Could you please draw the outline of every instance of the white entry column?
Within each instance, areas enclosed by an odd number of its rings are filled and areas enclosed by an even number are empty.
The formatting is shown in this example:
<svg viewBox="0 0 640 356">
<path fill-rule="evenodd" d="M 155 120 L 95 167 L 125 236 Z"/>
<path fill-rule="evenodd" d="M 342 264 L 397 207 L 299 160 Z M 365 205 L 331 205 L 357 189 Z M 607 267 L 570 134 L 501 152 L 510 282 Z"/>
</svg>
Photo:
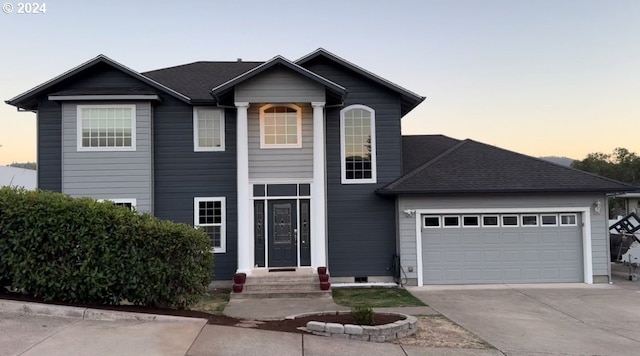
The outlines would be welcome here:
<svg viewBox="0 0 640 356">
<path fill-rule="evenodd" d="M 315 269 L 321 266 L 327 266 L 327 245 L 326 222 L 326 180 L 325 157 L 325 123 L 324 102 L 312 102 L 313 114 L 313 184 L 311 204 L 311 266 Z"/>
<path fill-rule="evenodd" d="M 250 274 L 254 263 L 254 242 L 250 233 L 250 218 L 249 193 L 248 142 L 248 102 L 236 102 L 235 105 L 237 109 L 237 135 L 236 140 L 237 162 L 237 234 L 238 272 Z"/>
</svg>

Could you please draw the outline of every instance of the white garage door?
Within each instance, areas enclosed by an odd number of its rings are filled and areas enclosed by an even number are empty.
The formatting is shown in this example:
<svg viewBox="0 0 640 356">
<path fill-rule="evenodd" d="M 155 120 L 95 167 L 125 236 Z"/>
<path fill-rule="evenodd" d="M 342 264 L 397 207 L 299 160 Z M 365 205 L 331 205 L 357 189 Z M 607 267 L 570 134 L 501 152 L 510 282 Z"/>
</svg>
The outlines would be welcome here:
<svg viewBox="0 0 640 356">
<path fill-rule="evenodd" d="M 584 278 L 581 224 L 579 213 L 541 213 L 533 214 L 422 215 L 422 238 L 423 284 L 429 284 L 527 283 L 558 282 L 582 282 Z"/>
</svg>

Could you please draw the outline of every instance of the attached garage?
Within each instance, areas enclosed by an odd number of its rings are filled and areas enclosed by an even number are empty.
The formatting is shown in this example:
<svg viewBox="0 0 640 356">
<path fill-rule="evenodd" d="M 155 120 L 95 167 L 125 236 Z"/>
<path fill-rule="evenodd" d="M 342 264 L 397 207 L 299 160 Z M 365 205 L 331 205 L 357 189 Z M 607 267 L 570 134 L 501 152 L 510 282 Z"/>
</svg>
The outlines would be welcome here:
<svg viewBox="0 0 640 356">
<path fill-rule="evenodd" d="M 576 212 L 552 213 L 548 212 L 532 213 L 511 213 L 421 214 L 422 266 L 423 284 L 467 284 L 492 283 L 584 282 L 583 245 L 581 214 Z"/>
<path fill-rule="evenodd" d="M 540 283 L 559 282 L 608 283 L 610 278 L 607 194 L 637 189 L 632 186 L 605 178 L 470 140 L 461 141 L 440 135 L 403 137 L 403 176 L 378 190 L 378 194 L 395 196 L 397 204 L 397 252 L 400 257 L 402 275 L 409 285 L 443 284 Z"/>
</svg>

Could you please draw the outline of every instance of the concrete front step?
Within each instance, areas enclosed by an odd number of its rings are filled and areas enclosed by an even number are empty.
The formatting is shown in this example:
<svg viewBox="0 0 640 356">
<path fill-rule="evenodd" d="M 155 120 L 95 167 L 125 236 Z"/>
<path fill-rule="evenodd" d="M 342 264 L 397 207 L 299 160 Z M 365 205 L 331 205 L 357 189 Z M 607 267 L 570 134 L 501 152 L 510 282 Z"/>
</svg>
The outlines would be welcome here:
<svg viewBox="0 0 640 356">
<path fill-rule="evenodd" d="M 286 277 L 284 276 L 280 276 L 252 277 L 254 276 L 247 277 L 245 284 L 272 284 L 287 283 L 291 284 L 314 283 L 319 283 L 319 279 L 317 275 L 313 275 L 309 276 L 290 276 Z"/>
<path fill-rule="evenodd" d="M 249 291 L 245 290 L 241 293 L 231 293 L 230 296 L 231 299 L 243 299 L 286 298 L 331 298 L 331 291 L 329 290 L 325 291 L 321 290 L 305 291 L 289 291 L 285 290 L 273 291 Z"/>
<path fill-rule="evenodd" d="M 254 292 L 263 291 L 309 291 L 320 290 L 319 282 L 311 283 L 301 283 L 280 282 L 276 283 L 259 283 L 255 284 L 251 283 L 244 284 L 244 291 L 256 291 Z"/>
</svg>

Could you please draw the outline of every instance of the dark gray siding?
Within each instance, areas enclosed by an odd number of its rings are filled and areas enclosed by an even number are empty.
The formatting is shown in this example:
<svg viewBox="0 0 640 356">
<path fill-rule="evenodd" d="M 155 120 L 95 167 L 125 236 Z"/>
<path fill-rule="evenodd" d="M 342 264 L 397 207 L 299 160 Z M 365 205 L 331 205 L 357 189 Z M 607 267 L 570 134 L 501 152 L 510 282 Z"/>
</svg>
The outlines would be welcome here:
<svg viewBox="0 0 640 356">
<path fill-rule="evenodd" d="M 62 150 L 61 146 L 62 142 L 62 115 L 61 106 L 57 103 L 46 100 L 41 100 L 38 107 L 37 120 L 37 159 L 38 189 L 61 192 L 62 186 L 61 180 L 62 174 L 62 165 L 61 158 Z"/>
<path fill-rule="evenodd" d="M 154 140 L 154 163 L 155 191 L 154 212 L 157 217 L 183 223 L 194 224 L 194 197 L 226 197 L 226 253 L 216 253 L 214 261 L 214 279 L 230 279 L 237 268 L 237 208 L 236 185 L 236 129 L 235 110 L 225 110 L 225 152 L 194 152 L 193 143 L 193 120 L 192 107 L 163 94 L 161 104 L 154 107 L 154 120 L 153 124 Z"/>
<path fill-rule="evenodd" d="M 326 113 L 327 176 L 328 246 L 329 267 L 332 275 L 337 277 L 358 276 L 383 276 L 391 274 L 390 269 L 393 255 L 396 249 L 395 201 L 375 194 L 376 190 L 401 176 L 401 154 L 400 97 L 396 94 L 337 65 L 318 59 L 304 65 L 314 72 L 347 88 L 349 92 L 344 105 L 361 104 L 375 109 L 376 122 L 377 184 L 341 184 L 339 113 L 341 108 L 329 108 Z"/>
</svg>

